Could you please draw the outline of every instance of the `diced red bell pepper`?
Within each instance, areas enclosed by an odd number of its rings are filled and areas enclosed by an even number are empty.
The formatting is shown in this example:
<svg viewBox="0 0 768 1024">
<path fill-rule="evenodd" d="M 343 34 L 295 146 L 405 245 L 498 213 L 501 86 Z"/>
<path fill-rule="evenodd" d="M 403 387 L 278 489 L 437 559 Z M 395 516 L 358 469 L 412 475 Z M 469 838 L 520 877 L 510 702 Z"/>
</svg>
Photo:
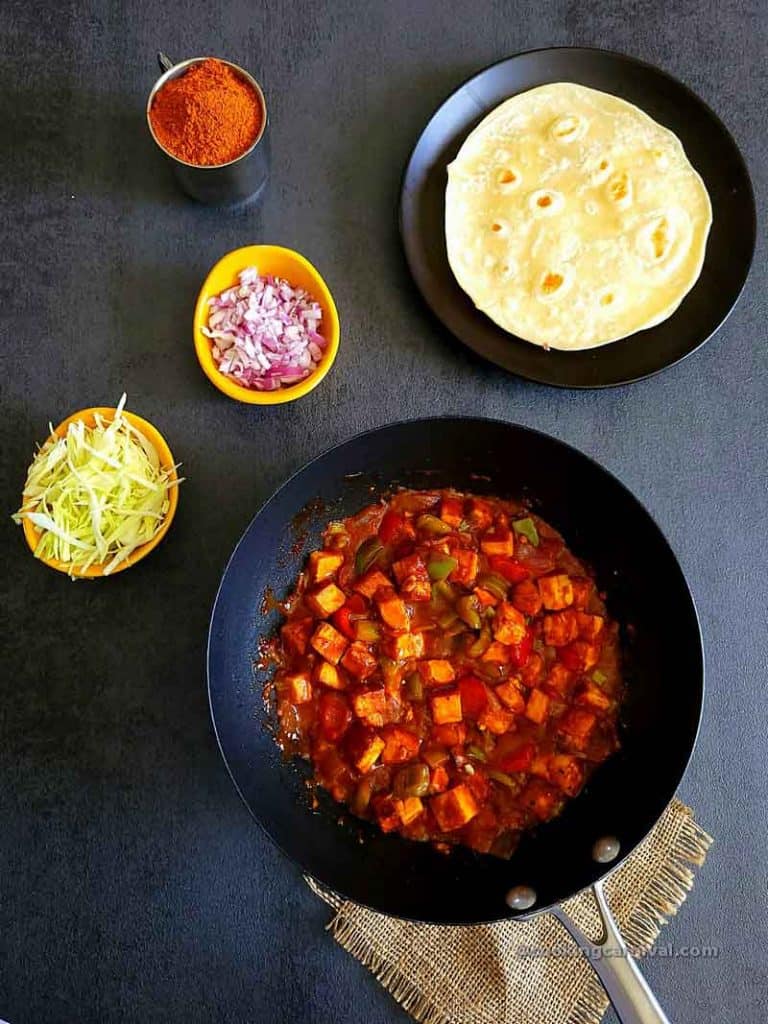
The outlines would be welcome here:
<svg viewBox="0 0 768 1024">
<path fill-rule="evenodd" d="M 430 771 L 430 779 L 429 790 L 430 794 L 444 792 L 448 787 L 450 779 L 448 772 L 444 765 L 442 764 L 434 766 Z"/>
<path fill-rule="evenodd" d="M 558 551 L 562 549 L 562 545 L 541 540 L 539 547 L 528 544 L 520 544 L 517 550 L 517 556 L 519 561 L 526 569 L 531 576 L 538 577 L 555 570 Z"/>
<path fill-rule="evenodd" d="M 399 513 L 390 509 L 384 514 L 378 533 L 379 538 L 383 544 L 388 544 L 394 541 L 402 531 L 405 524 L 404 517 Z"/>
<path fill-rule="evenodd" d="M 335 627 L 345 636 L 351 640 L 355 640 L 355 633 L 353 625 L 353 618 L 363 616 L 367 610 L 367 603 L 361 594 L 353 594 L 347 600 L 343 607 L 332 615 L 332 621 Z"/>
<path fill-rule="evenodd" d="M 506 649 L 510 652 L 509 663 L 512 668 L 518 669 L 523 667 L 526 663 L 533 649 L 534 636 L 532 628 L 528 628 L 526 633 L 522 640 L 516 644 L 508 645 Z"/>
<path fill-rule="evenodd" d="M 501 555 L 492 555 L 488 560 L 491 570 L 499 574 L 509 582 L 515 584 L 530 577 L 530 572 L 522 563 L 513 557 Z"/>
<path fill-rule="evenodd" d="M 469 675 L 461 679 L 458 684 L 461 696 L 461 701 L 464 717 L 475 720 L 485 711 L 488 705 L 488 694 L 485 684 L 475 676 Z"/>
<path fill-rule="evenodd" d="M 332 691 L 326 691 L 320 697 L 318 706 L 319 724 L 322 735 L 330 742 L 336 742 L 343 736 L 349 726 L 352 719 L 351 710 L 346 699 L 342 694 Z"/>
<path fill-rule="evenodd" d="M 573 590 L 573 608 L 581 610 L 586 609 L 592 592 L 594 588 L 592 581 L 586 577 L 571 577 L 571 583 Z"/>
<path fill-rule="evenodd" d="M 528 742 L 521 745 L 496 759 L 496 763 L 502 771 L 510 773 L 526 771 L 529 769 L 534 758 L 536 750 L 535 744 Z"/>
</svg>

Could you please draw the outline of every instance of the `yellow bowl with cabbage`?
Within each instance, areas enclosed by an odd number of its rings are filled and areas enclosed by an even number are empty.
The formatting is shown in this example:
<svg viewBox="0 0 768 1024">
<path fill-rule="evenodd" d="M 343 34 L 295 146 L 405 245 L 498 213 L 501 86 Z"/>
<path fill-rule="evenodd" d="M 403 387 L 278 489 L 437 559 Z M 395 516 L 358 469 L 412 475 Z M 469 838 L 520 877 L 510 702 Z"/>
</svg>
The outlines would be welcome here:
<svg viewBox="0 0 768 1024">
<path fill-rule="evenodd" d="M 21 509 L 12 518 L 23 526 L 25 538 L 34 555 L 50 567 L 76 578 L 93 578 L 111 575 L 129 568 L 152 551 L 165 536 L 177 511 L 179 476 L 171 451 L 162 435 L 151 423 L 124 409 L 125 394 L 116 408 L 94 407 L 73 414 L 56 427 L 39 450 L 29 468 Z"/>
</svg>

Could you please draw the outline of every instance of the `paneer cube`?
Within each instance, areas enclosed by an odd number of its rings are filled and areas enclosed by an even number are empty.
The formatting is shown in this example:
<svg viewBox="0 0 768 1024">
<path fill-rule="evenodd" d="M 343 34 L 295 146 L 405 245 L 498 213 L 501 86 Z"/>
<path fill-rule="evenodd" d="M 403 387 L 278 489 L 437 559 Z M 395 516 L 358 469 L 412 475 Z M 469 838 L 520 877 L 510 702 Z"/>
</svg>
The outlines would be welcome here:
<svg viewBox="0 0 768 1024">
<path fill-rule="evenodd" d="M 557 814 L 563 805 L 562 793 L 544 781 L 537 779 L 532 779 L 520 795 L 520 802 L 525 806 L 541 821 L 549 820 Z"/>
<path fill-rule="evenodd" d="M 399 827 L 401 821 L 400 816 L 397 810 L 395 799 L 388 795 L 380 795 L 373 798 L 372 803 L 377 819 L 379 826 L 384 833 L 393 831 Z"/>
<path fill-rule="evenodd" d="M 333 665 L 337 665 L 348 646 L 348 640 L 328 623 L 322 622 L 317 627 L 310 640 L 310 645 L 326 660 Z"/>
<path fill-rule="evenodd" d="M 458 690 L 451 690 L 434 695 L 430 699 L 430 704 L 433 720 L 436 725 L 443 725 L 461 722 L 463 718 L 460 694 Z"/>
<path fill-rule="evenodd" d="M 575 640 L 578 635 L 578 624 L 577 613 L 573 611 L 564 611 L 545 616 L 543 622 L 543 637 L 546 644 L 552 646 L 565 646 Z"/>
<path fill-rule="evenodd" d="M 403 598 L 416 603 L 429 601 L 431 597 L 431 583 L 426 565 L 419 555 L 414 553 L 394 563 L 392 569 L 399 584 L 400 592 Z"/>
<path fill-rule="evenodd" d="M 311 552 L 309 559 L 309 574 L 310 580 L 314 583 L 321 582 L 334 576 L 343 563 L 344 559 L 344 554 L 334 551 L 320 550 Z"/>
<path fill-rule="evenodd" d="M 314 681 L 332 689 L 340 690 L 346 688 L 346 681 L 339 672 L 337 668 L 324 660 L 320 660 L 315 666 L 314 673 Z"/>
<path fill-rule="evenodd" d="M 395 661 L 403 661 L 413 658 L 420 658 L 424 655 L 425 647 L 423 633 L 405 633 L 387 638 L 384 643 L 384 652 Z"/>
<path fill-rule="evenodd" d="M 371 770 L 379 759 L 379 756 L 384 749 L 384 740 L 379 736 L 371 736 L 362 752 L 353 765 L 362 776 Z"/>
<path fill-rule="evenodd" d="M 494 514 L 494 507 L 485 499 L 472 497 L 469 501 L 467 516 L 468 521 L 479 531 L 484 531 L 488 529 L 493 522 Z"/>
<path fill-rule="evenodd" d="M 512 711 L 500 707 L 494 708 L 489 707 L 486 711 L 482 713 L 478 720 L 478 725 L 482 728 L 495 735 L 502 735 L 510 731 L 515 726 L 515 716 Z"/>
<path fill-rule="evenodd" d="M 381 688 L 355 693 L 351 698 L 353 709 L 357 717 L 373 728 L 384 726 L 387 708 L 385 689 Z M 380 750 L 384 749 L 384 743 L 382 739 Z"/>
<path fill-rule="evenodd" d="M 550 703 L 550 699 L 541 689 L 533 689 L 529 695 L 525 710 L 525 716 L 530 720 L 538 724 L 542 724 L 547 717 Z"/>
<path fill-rule="evenodd" d="M 483 654 L 480 660 L 501 664 L 505 664 L 509 663 L 510 657 L 510 652 L 508 646 L 497 641 L 493 641 Z"/>
<path fill-rule="evenodd" d="M 287 698 L 294 704 L 301 704 L 310 702 L 312 699 L 312 688 L 309 673 L 302 671 L 283 675 L 283 684 L 285 685 Z"/>
<path fill-rule="evenodd" d="M 448 832 L 463 827 L 478 813 L 479 808 L 471 791 L 465 784 L 460 784 L 442 794 L 432 797 L 430 801 L 430 807 L 441 831 Z"/>
<path fill-rule="evenodd" d="M 371 569 L 357 579 L 353 585 L 354 590 L 369 599 L 373 598 L 380 589 L 392 587 L 390 579 L 382 572 L 376 569 Z"/>
<path fill-rule="evenodd" d="M 542 605 L 541 597 L 537 584 L 531 580 L 525 580 L 515 585 L 512 591 L 511 599 L 512 603 L 519 611 L 528 616 L 535 616 L 540 612 Z"/>
<path fill-rule="evenodd" d="M 410 627 L 410 621 L 406 605 L 393 588 L 378 590 L 375 600 L 381 618 L 390 628 L 401 631 L 408 631 Z"/>
<path fill-rule="evenodd" d="M 604 619 L 602 616 L 589 614 L 582 612 L 577 612 L 577 617 L 579 633 L 579 637 L 584 640 L 591 641 L 595 639 L 602 632 L 604 625 Z"/>
<path fill-rule="evenodd" d="M 460 497 L 451 495 L 444 495 L 441 501 L 440 517 L 445 523 L 456 529 L 461 523 L 464 517 L 463 511 L 464 507 L 464 499 Z"/>
<path fill-rule="evenodd" d="M 415 796 L 410 796 L 401 800 L 397 799 L 394 800 L 394 805 L 402 824 L 407 826 L 424 813 L 424 806 L 420 798 Z"/>
<path fill-rule="evenodd" d="M 555 662 L 551 666 L 544 679 L 542 685 L 545 691 L 556 697 L 566 697 L 569 691 L 573 678 L 573 673 L 565 666 L 559 662 Z"/>
<path fill-rule="evenodd" d="M 413 553 L 393 563 L 392 568 L 393 572 L 398 583 L 402 584 L 411 576 L 422 576 L 428 578 L 428 574 L 426 565 L 418 553 Z"/>
<path fill-rule="evenodd" d="M 328 582 L 312 592 L 307 593 L 305 600 L 317 616 L 323 618 L 327 617 L 340 608 L 346 603 L 347 598 L 344 592 L 334 582 Z"/>
<path fill-rule="evenodd" d="M 589 680 L 584 686 L 578 694 L 576 699 L 576 703 L 589 708 L 599 713 L 602 713 L 610 709 L 613 703 L 610 697 L 598 686 Z"/>
<path fill-rule="evenodd" d="M 544 668 L 544 660 L 540 654 L 534 651 L 529 656 L 527 660 L 520 668 L 520 674 L 522 682 L 529 687 L 537 685 L 542 675 Z"/>
<path fill-rule="evenodd" d="M 596 722 L 595 714 L 585 709 L 579 708 L 570 708 L 561 718 L 558 725 L 559 730 L 576 749 L 583 749 L 586 745 Z"/>
<path fill-rule="evenodd" d="M 573 602 L 574 592 L 570 578 L 564 574 L 551 575 L 539 577 L 537 581 L 543 607 L 548 610 L 559 610 L 569 607 Z"/>
<path fill-rule="evenodd" d="M 580 640 L 576 640 L 560 650 L 559 655 L 563 663 L 571 670 L 578 673 L 586 672 L 593 668 L 599 659 L 600 653 L 599 646 Z"/>
<path fill-rule="evenodd" d="M 525 699 L 519 687 L 515 681 L 511 679 L 495 687 L 494 691 L 497 696 L 508 709 L 513 712 L 519 714 L 525 710 Z"/>
<path fill-rule="evenodd" d="M 567 754 L 553 754 L 547 760 L 547 776 L 550 781 L 569 796 L 577 795 L 583 783 L 584 773 L 581 762 L 576 758 Z"/>
<path fill-rule="evenodd" d="M 427 686 L 434 686 L 445 685 L 455 680 L 455 672 L 451 662 L 443 659 L 433 659 L 420 662 L 418 666 L 418 670 L 424 682 Z"/>
<path fill-rule="evenodd" d="M 453 556 L 457 562 L 457 567 L 453 570 L 449 576 L 449 580 L 453 582 L 457 582 L 467 587 L 472 587 L 477 577 L 479 566 L 479 558 L 476 552 L 468 549 L 460 548 L 456 548 Z"/>
<path fill-rule="evenodd" d="M 481 538 L 480 545 L 481 549 L 485 555 L 489 557 L 500 556 L 512 556 L 514 553 L 514 534 L 507 528 L 497 528 L 487 533 Z"/>
<path fill-rule="evenodd" d="M 436 744 L 448 747 L 453 747 L 462 745 L 466 741 L 467 729 L 465 722 L 455 723 L 438 725 L 438 724 L 433 725 L 430 739 Z"/>
<path fill-rule="evenodd" d="M 306 653 L 314 621 L 311 617 L 288 621 L 281 629 L 281 634 L 284 645 L 290 653 L 302 655 Z"/>
<path fill-rule="evenodd" d="M 430 601 L 432 596 L 432 585 L 430 580 L 415 576 L 411 576 L 406 579 L 400 588 L 402 596 L 407 600 L 413 603 L 425 603 Z"/>
<path fill-rule="evenodd" d="M 525 616 L 511 603 L 507 601 L 502 601 L 497 610 L 492 623 L 492 629 L 497 642 L 507 645 L 513 645 L 520 644 L 526 636 L 527 628 Z"/>
<path fill-rule="evenodd" d="M 419 737 L 413 733 L 399 726 L 393 725 L 384 729 L 382 734 L 385 744 L 382 756 L 382 763 L 389 765 L 402 764 L 412 760 L 416 757 L 419 751 L 420 743 Z"/>
<path fill-rule="evenodd" d="M 342 666 L 352 675 L 361 680 L 368 678 L 376 670 L 377 660 L 370 650 L 367 644 L 360 641 L 354 641 L 347 649 L 341 660 Z"/>
</svg>

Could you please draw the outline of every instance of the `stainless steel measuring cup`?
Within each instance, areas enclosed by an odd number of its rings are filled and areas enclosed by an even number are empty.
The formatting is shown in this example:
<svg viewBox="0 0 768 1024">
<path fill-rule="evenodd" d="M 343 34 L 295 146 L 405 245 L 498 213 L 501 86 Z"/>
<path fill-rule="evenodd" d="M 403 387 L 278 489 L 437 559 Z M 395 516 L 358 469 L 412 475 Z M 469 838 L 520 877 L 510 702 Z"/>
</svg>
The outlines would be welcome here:
<svg viewBox="0 0 768 1024">
<path fill-rule="evenodd" d="M 208 59 L 222 60 L 220 58 L 196 57 L 174 64 L 164 53 L 158 53 L 158 60 L 162 73 L 150 91 L 146 108 L 147 125 L 156 144 L 171 164 L 178 183 L 183 191 L 194 199 L 207 204 L 220 204 L 237 202 L 256 198 L 263 188 L 268 178 L 270 162 L 267 107 L 262 89 L 253 77 L 241 67 L 228 61 L 222 61 L 254 87 L 262 109 L 262 121 L 260 131 L 253 143 L 242 155 L 227 163 L 219 165 L 194 165 L 179 159 L 162 146 L 154 132 L 150 117 L 150 110 L 155 96 L 169 80 L 183 74 L 193 65 Z"/>
</svg>

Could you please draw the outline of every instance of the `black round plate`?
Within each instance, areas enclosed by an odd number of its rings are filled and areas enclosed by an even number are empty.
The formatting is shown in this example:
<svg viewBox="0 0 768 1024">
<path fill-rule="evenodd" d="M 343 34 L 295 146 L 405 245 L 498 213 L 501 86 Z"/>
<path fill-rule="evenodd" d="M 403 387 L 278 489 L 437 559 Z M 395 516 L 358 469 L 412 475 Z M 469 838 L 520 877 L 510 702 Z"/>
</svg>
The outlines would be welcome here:
<svg viewBox="0 0 768 1024">
<path fill-rule="evenodd" d="M 661 70 L 624 54 L 589 48 L 553 48 L 522 53 L 494 64 L 469 79 L 443 103 L 426 126 L 411 156 L 403 178 L 400 212 L 400 229 L 410 270 L 429 307 L 457 338 L 480 355 L 523 378 L 555 386 L 582 388 L 611 386 L 640 380 L 680 361 L 710 339 L 734 307 L 746 280 L 755 247 L 756 221 L 754 197 L 747 167 L 732 137 L 714 112 L 686 86 Z M 701 277 L 674 314 L 661 324 L 601 348 L 578 352 L 546 351 L 507 333 L 477 309 L 455 280 L 447 259 L 444 225 L 445 170 L 472 129 L 504 99 L 542 84 L 569 81 L 611 93 L 635 104 L 679 137 L 691 162 L 703 178 L 712 201 L 713 221 Z"/>
</svg>

